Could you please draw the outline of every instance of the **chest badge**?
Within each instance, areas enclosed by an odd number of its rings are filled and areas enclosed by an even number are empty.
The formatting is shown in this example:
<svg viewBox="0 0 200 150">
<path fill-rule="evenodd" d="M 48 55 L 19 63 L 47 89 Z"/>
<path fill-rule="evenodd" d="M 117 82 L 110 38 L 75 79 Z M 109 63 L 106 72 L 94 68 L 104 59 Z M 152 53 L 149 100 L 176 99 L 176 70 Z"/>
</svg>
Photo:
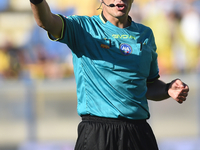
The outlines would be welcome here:
<svg viewBox="0 0 200 150">
<path fill-rule="evenodd" d="M 123 43 L 122 43 L 119 48 L 120 48 L 120 52 L 121 51 L 123 55 L 130 55 L 132 52 L 132 47 L 130 45 Z"/>
</svg>

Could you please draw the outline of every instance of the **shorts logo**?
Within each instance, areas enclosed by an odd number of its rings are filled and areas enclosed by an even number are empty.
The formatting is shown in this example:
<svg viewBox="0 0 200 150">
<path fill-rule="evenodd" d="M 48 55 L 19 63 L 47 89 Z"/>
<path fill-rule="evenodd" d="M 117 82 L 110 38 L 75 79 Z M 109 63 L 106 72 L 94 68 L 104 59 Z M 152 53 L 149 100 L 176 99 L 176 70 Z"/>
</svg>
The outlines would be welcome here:
<svg viewBox="0 0 200 150">
<path fill-rule="evenodd" d="M 130 45 L 126 44 L 125 45 L 124 43 L 120 45 L 120 50 L 122 53 L 122 54 L 126 55 L 130 55 L 132 53 L 132 49 Z"/>
</svg>

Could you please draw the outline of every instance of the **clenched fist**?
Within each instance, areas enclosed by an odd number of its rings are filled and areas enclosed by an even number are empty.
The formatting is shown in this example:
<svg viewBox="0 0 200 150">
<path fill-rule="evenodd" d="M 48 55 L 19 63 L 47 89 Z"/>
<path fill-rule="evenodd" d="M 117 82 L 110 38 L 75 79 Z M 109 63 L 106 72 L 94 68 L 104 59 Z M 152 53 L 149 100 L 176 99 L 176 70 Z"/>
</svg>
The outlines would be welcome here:
<svg viewBox="0 0 200 150">
<path fill-rule="evenodd" d="M 187 85 L 184 83 L 179 79 L 174 79 L 176 80 L 173 80 L 169 86 L 168 92 L 169 96 L 170 96 L 174 99 L 179 103 L 181 104 L 182 103 L 185 101 L 188 95 L 189 89 L 188 85 Z"/>
</svg>

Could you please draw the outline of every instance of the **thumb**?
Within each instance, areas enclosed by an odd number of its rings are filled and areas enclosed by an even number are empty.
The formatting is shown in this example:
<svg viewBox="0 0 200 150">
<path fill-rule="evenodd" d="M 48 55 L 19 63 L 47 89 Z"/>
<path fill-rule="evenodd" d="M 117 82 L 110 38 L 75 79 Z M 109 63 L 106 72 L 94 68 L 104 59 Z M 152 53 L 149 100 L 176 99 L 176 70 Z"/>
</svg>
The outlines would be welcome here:
<svg viewBox="0 0 200 150">
<path fill-rule="evenodd" d="M 184 88 L 184 86 L 183 82 L 179 79 L 174 79 L 176 80 L 172 81 L 172 87 L 177 88 L 177 89 Z"/>
</svg>

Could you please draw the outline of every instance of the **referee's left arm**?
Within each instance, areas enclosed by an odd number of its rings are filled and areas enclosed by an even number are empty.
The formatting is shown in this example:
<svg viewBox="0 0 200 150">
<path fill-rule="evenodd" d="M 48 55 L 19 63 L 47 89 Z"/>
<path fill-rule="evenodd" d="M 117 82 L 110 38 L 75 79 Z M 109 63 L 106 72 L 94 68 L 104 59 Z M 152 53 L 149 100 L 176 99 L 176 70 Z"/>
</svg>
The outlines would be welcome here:
<svg viewBox="0 0 200 150">
<path fill-rule="evenodd" d="M 171 82 L 167 84 L 162 81 L 158 79 L 151 83 L 147 83 L 147 87 L 148 89 L 146 95 L 147 99 L 156 101 L 160 101 L 166 99 L 170 97 L 177 101 L 177 102 L 181 104 L 182 103 L 185 101 L 188 95 L 189 89 L 188 85 L 187 85 L 179 79 L 176 79 Z"/>
<path fill-rule="evenodd" d="M 153 81 L 155 82 L 147 83 L 147 87 L 148 89 L 146 95 L 147 99 L 156 101 L 160 101 L 166 99 L 170 97 L 168 93 L 168 88 L 169 84 L 167 84 L 162 81 L 158 79 L 157 80 Z"/>
</svg>

